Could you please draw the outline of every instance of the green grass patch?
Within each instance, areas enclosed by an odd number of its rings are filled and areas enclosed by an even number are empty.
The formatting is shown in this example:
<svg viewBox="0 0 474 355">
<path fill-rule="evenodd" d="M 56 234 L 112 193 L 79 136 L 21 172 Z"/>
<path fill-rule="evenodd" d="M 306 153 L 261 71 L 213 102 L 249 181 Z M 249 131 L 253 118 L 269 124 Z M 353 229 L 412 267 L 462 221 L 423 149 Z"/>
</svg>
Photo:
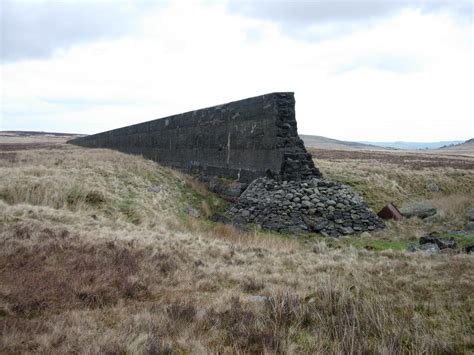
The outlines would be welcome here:
<svg viewBox="0 0 474 355">
<path fill-rule="evenodd" d="M 342 240 L 343 244 L 347 245 L 351 245 L 358 249 L 364 249 L 376 251 L 381 251 L 390 249 L 395 250 L 404 250 L 411 244 L 417 244 L 417 241 L 405 240 L 389 240 L 363 239 L 355 237 L 346 241 Z"/>
<path fill-rule="evenodd" d="M 215 214 L 223 215 L 229 204 L 229 202 L 224 199 L 220 197 L 216 194 L 206 190 L 203 192 L 198 191 L 190 184 L 185 182 L 181 182 L 176 184 L 181 193 L 179 204 L 183 206 L 189 205 L 197 210 L 204 216 L 209 217 Z"/>
<path fill-rule="evenodd" d="M 413 244 L 419 247 L 419 240 L 395 240 L 362 238 L 357 236 L 349 236 L 337 238 L 328 239 L 318 235 L 309 237 L 310 238 L 324 241 L 329 247 L 340 248 L 352 246 L 359 250 L 365 249 L 374 251 L 393 250 L 400 251 L 405 250 L 408 246 Z M 450 233 L 444 233 L 446 234 L 441 234 L 439 238 L 448 239 L 453 238 L 457 243 L 458 249 L 462 249 L 469 244 L 474 243 L 474 235 L 462 235 Z"/>
<path fill-rule="evenodd" d="M 136 225 L 140 224 L 141 220 L 139 212 L 137 208 L 138 204 L 136 200 L 136 194 L 130 191 L 129 191 L 127 196 L 126 196 L 119 201 L 117 207 L 118 211 L 122 213 L 126 218 L 130 222 Z"/>
<path fill-rule="evenodd" d="M 440 235 L 441 238 L 452 238 L 457 242 L 458 246 L 462 248 L 463 247 L 469 244 L 474 243 L 474 234 L 464 235 L 457 234 L 451 233 L 445 233 Z"/>
<path fill-rule="evenodd" d="M 324 237 L 318 234 L 314 234 L 306 236 L 305 240 L 320 241 L 325 242 L 329 248 L 346 248 L 352 246 L 359 250 L 366 249 L 366 250 L 381 251 L 390 249 L 395 250 L 404 250 L 411 244 L 418 244 L 418 240 L 399 240 L 375 239 L 362 238 L 359 236 L 345 236 L 337 238 L 330 238 Z"/>
</svg>

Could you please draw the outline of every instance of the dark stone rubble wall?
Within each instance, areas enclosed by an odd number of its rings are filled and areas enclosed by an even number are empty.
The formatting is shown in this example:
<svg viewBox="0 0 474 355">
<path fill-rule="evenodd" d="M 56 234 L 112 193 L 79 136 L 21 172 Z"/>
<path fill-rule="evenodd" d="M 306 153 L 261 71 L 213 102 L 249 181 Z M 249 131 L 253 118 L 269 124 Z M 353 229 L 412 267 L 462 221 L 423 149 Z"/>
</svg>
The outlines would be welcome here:
<svg viewBox="0 0 474 355">
<path fill-rule="evenodd" d="M 123 152 L 141 155 L 145 157 L 186 172 L 228 178 L 248 183 L 258 177 L 271 176 L 278 180 L 301 180 L 320 175 L 297 132 L 297 126 L 295 116 L 295 102 L 293 93 L 273 93 L 176 115 L 72 140 L 70 143 L 86 147 L 115 149 Z"/>
<path fill-rule="evenodd" d="M 384 228 L 385 225 L 363 200 L 350 186 L 327 179 L 319 178 L 314 178 L 303 181 L 285 181 L 281 182 L 266 178 L 259 178 L 252 182 L 235 203 L 227 210 L 227 216 L 236 224 L 254 224 L 263 228 L 280 232 L 300 234 L 315 232 L 323 235 L 336 237 L 342 235 L 356 234 L 365 231 L 372 231 Z"/>
</svg>

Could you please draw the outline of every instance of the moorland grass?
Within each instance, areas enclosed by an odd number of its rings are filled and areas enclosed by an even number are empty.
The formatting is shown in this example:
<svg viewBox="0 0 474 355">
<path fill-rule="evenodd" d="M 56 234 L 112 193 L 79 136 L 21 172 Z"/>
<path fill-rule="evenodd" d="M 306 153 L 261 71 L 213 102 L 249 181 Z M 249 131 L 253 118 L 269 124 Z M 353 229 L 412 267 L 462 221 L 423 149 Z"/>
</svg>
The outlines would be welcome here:
<svg viewBox="0 0 474 355">
<path fill-rule="evenodd" d="M 436 181 L 443 187 L 438 195 L 432 196 L 418 190 L 425 182 L 412 184 L 409 170 L 401 172 L 402 180 L 381 167 L 377 175 L 371 175 L 373 167 L 349 163 L 345 169 L 375 190 L 373 199 L 400 196 L 409 199 L 434 199 L 447 211 L 438 221 L 407 220 L 388 224 L 389 228 L 365 238 L 351 237 L 332 241 L 315 236 L 306 237 L 282 236 L 253 229 L 246 231 L 188 216 L 184 211 L 189 203 L 205 216 L 220 208 L 219 199 L 185 175 L 138 157 L 106 150 L 91 150 L 63 145 L 62 149 L 18 151 L 16 161 L 0 161 L 0 353 L 228 353 L 377 353 L 386 354 L 419 353 L 467 353 L 474 350 L 473 324 L 474 262 L 472 255 L 408 253 L 403 248 L 423 234 L 442 227 L 451 216 L 455 223 L 462 223 L 461 211 L 468 203 L 469 195 L 464 186 L 472 177 L 454 173 Z M 317 161 L 326 174 L 347 181 L 343 162 L 332 164 Z M 426 181 L 447 172 L 441 169 L 427 173 L 412 172 L 414 181 L 423 177 Z M 460 191 L 450 185 L 459 177 Z M 160 186 L 160 193 L 150 191 L 149 186 Z M 374 250 L 364 249 L 369 244 Z"/>
</svg>

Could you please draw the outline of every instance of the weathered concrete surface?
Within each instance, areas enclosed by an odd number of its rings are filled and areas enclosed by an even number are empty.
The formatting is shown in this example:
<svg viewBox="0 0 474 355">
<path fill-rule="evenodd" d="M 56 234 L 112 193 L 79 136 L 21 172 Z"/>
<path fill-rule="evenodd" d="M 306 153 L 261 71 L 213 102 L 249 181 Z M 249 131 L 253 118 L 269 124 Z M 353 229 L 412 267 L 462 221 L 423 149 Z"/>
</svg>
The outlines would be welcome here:
<svg viewBox="0 0 474 355">
<path fill-rule="evenodd" d="M 72 140 L 69 143 L 91 148 L 109 148 L 128 153 L 137 154 L 186 172 L 229 178 L 248 183 L 261 176 L 271 176 L 279 180 L 303 180 L 310 177 L 320 175 L 297 132 L 297 126 L 295 116 L 295 102 L 293 93 L 273 93 L 155 120 Z"/>
</svg>

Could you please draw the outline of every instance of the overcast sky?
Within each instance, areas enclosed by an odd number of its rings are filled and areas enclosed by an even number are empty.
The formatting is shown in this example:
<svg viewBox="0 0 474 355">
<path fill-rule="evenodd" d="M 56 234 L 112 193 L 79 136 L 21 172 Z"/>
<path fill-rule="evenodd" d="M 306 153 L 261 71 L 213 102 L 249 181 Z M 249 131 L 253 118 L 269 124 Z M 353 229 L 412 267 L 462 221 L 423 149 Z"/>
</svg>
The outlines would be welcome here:
<svg viewBox="0 0 474 355">
<path fill-rule="evenodd" d="M 0 0 L 1 52 L 0 72 L 1 104 L 0 130 L 35 130 L 86 133 L 94 133 L 187 111 L 276 91 L 295 91 L 297 120 L 300 133 L 317 135 L 346 140 L 386 141 L 401 140 L 421 141 L 462 140 L 474 137 L 473 1 L 454 0 L 412 1 L 353 0 L 297 1 L 59 1 L 20 1 Z"/>
</svg>

